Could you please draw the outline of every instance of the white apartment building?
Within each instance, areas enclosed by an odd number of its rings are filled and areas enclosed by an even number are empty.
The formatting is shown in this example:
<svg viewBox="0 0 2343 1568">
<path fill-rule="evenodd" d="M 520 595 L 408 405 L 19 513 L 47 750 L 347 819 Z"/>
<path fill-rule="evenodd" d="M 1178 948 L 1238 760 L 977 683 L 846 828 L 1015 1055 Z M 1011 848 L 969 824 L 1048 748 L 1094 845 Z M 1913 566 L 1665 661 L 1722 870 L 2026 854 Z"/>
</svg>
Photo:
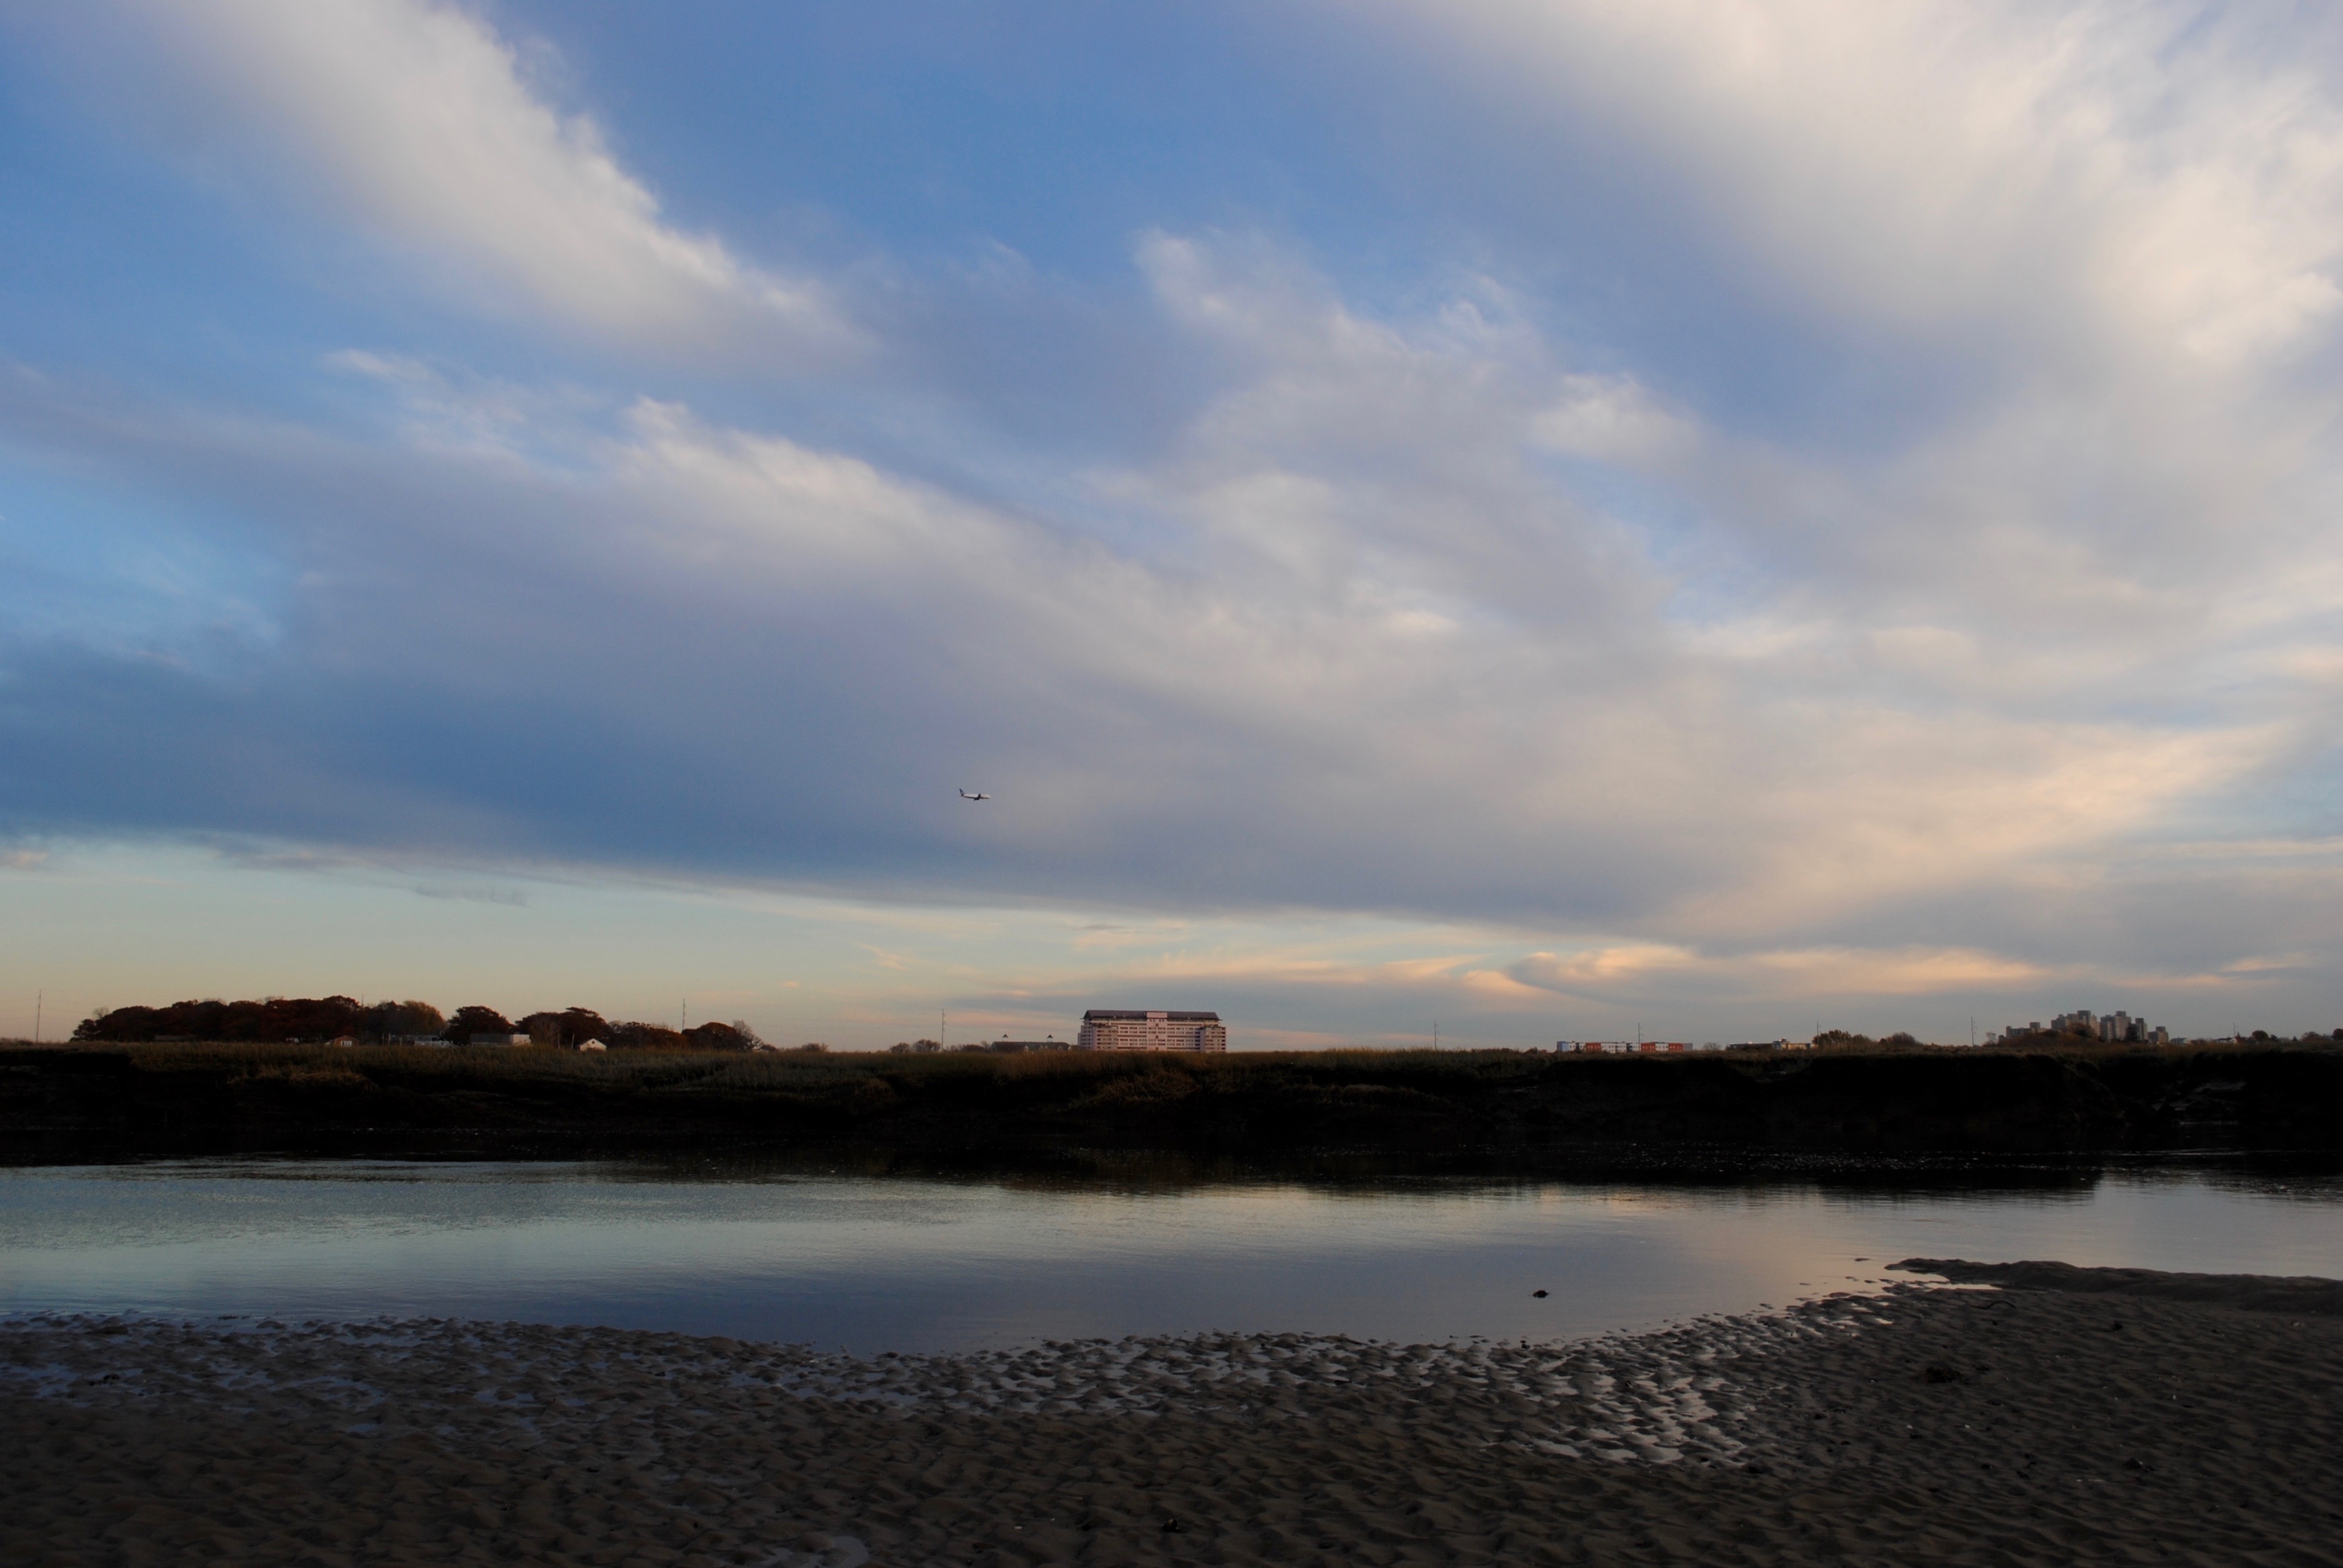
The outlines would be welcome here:
<svg viewBox="0 0 2343 1568">
<path fill-rule="evenodd" d="M 1141 1010 L 1092 1009 L 1085 1013 L 1076 1044 L 1078 1050 L 1116 1050 L 1226 1051 L 1228 1035 L 1216 1011 Z"/>
<path fill-rule="evenodd" d="M 2168 1028 L 2150 1025 L 2146 1019 L 2136 1019 L 2125 1011 L 2101 1016 L 2084 1010 L 2056 1016 L 2046 1031 L 2056 1036 L 2078 1034 L 2109 1042 L 2135 1042 L 2161 1045 L 2170 1043 Z M 2045 1033 L 2044 1026 L 2036 1020 L 2020 1029 L 2014 1025 L 2004 1033 L 2004 1040 L 2013 1041 Z"/>
</svg>

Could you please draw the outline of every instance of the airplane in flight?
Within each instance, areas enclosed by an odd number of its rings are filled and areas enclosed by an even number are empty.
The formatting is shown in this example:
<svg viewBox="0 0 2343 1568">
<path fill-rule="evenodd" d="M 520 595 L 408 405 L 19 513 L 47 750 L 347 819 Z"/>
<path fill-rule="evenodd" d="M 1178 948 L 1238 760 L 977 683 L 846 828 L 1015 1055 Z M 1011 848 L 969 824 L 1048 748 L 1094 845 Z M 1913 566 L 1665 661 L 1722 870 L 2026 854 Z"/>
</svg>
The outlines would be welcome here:
<svg viewBox="0 0 2343 1568">
<path fill-rule="evenodd" d="M 989 800 L 992 799 L 990 795 L 980 791 L 971 794 L 963 788 L 959 790 L 960 798 L 967 800 L 977 801 Z"/>
</svg>

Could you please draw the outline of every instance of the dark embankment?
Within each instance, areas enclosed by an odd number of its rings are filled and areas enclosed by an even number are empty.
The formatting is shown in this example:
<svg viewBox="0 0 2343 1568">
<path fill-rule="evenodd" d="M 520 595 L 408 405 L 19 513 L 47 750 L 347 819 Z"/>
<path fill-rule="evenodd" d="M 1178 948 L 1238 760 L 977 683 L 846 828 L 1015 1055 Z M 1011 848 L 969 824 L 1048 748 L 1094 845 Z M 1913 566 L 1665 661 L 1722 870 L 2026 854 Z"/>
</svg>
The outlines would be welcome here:
<svg viewBox="0 0 2343 1568">
<path fill-rule="evenodd" d="M 15 1161 L 226 1151 L 533 1155 L 863 1144 L 935 1151 L 1162 1149 L 1252 1155 L 1345 1150 L 1605 1163 L 1639 1151 L 2077 1153 L 2186 1150 L 2343 1151 L 2343 1053 L 2304 1050 L 2200 1049 L 1624 1059 L 1472 1052 L 1334 1052 L 1212 1057 L 757 1055 L 176 1044 L 0 1050 L 0 1151 Z"/>
<path fill-rule="evenodd" d="M 2173 1272 L 2135 1268 L 2080 1267 L 2056 1261 L 2030 1261 L 2001 1263 L 1914 1258 L 1888 1265 L 1891 1270 L 1939 1276 L 1961 1283 L 1990 1283 L 2004 1289 L 2119 1296 L 2190 1302 L 2241 1310 L 2343 1318 L 2343 1282 L 2311 1276 L 2283 1277 Z"/>
</svg>

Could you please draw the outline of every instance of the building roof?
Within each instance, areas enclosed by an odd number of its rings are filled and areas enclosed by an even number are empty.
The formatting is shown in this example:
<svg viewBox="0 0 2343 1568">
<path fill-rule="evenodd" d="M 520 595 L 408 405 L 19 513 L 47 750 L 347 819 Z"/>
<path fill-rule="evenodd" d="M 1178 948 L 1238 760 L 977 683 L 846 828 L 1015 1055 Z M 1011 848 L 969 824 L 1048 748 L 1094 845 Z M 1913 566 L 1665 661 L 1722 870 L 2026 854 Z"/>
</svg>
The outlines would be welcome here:
<svg viewBox="0 0 2343 1568">
<path fill-rule="evenodd" d="M 1173 1022 L 1220 1022 L 1217 1011 L 1111 1010 L 1091 1009 L 1084 1013 L 1084 1022 L 1128 1020 L 1143 1021 L 1154 1016 Z"/>
</svg>

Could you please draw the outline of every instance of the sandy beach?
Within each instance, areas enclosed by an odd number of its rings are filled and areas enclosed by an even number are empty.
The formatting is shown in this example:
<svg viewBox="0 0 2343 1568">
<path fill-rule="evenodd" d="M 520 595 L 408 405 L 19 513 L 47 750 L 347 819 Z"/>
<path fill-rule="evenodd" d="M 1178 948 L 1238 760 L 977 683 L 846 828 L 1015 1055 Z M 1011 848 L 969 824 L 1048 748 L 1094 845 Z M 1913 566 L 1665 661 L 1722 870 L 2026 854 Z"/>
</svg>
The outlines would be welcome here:
<svg viewBox="0 0 2343 1568">
<path fill-rule="evenodd" d="M 1010 1353 L 856 1360 L 809 1349 L 652 1333 L 440 1322 L 325 1325 L 45 1317 L 0 1324 L 0 1555 L 16 1564 L 540 1563 L 815 1565 L 1074 1563 L 2335 1563 L 2343 1554 L 2343 1287 L 2330 1282 L 1917 1261 L 1786 1310 L 1575 1342 L 1401 1346 L 1295 1334 L 1059 1343 Z"/>
</svg>

